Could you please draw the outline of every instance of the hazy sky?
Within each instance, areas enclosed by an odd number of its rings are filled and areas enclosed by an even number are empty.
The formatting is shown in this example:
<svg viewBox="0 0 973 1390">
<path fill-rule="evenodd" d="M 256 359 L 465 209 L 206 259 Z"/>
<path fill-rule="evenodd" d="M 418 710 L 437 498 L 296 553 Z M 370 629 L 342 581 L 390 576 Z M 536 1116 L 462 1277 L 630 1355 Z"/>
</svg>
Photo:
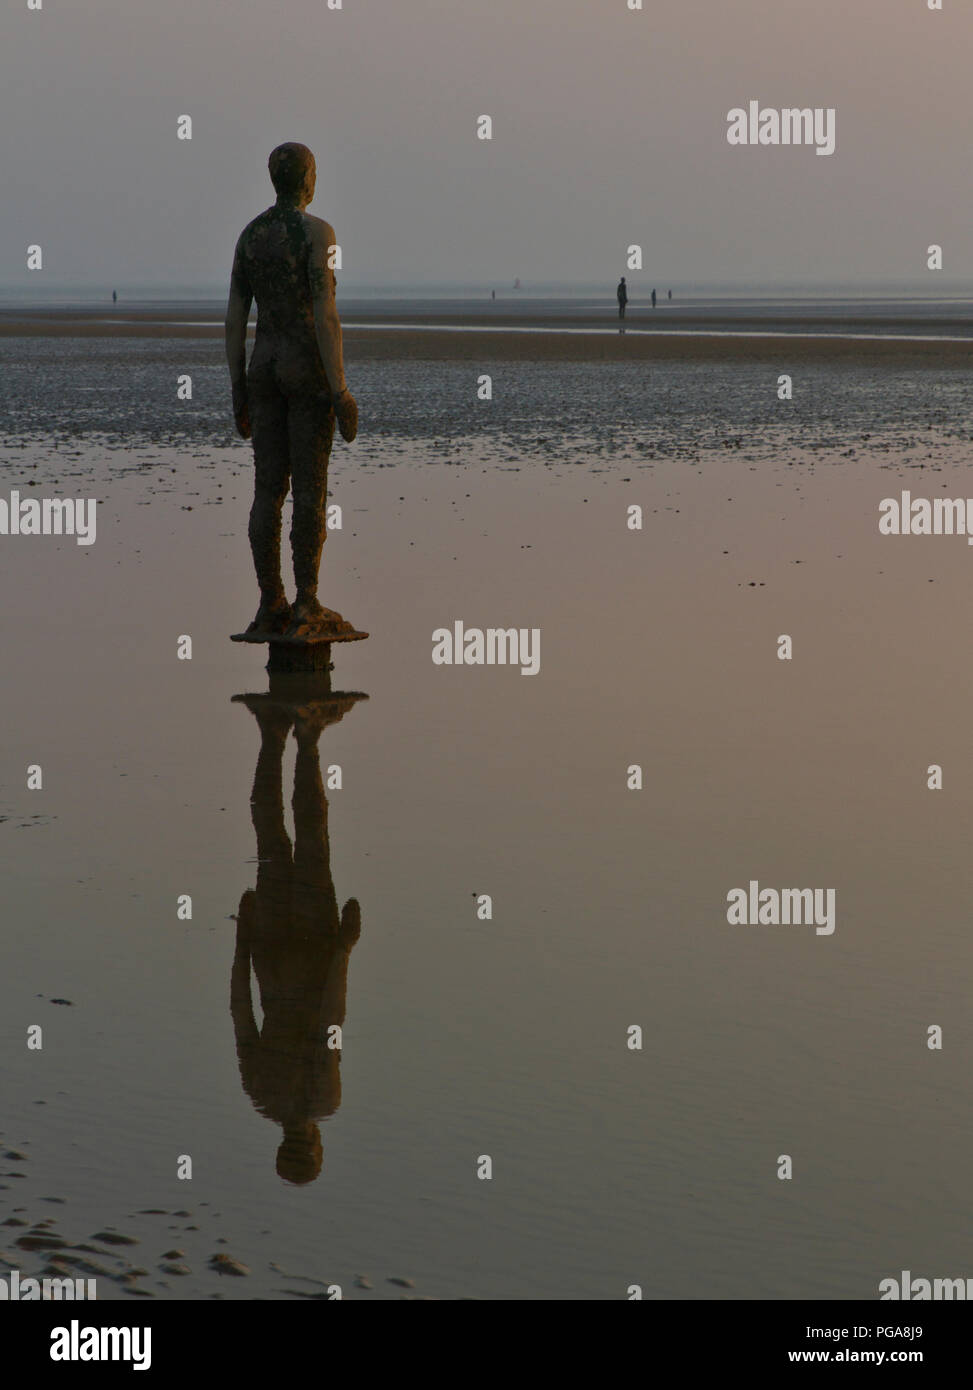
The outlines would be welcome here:
<svg viewBox="0 0 973 1390">
<path fill-rule="evenodd" d="M 274 198 L 265 163 L 272 146 L 290 138 L 309 144 L 318 160 L 318 193 L 310 210 L 332 221 L 344 254 L 340 284 L 590 282 L 623 274 L 626 246 L 643 244 L 646 282 L 687 285 L 697 281 L 924 279 L 926 246 L 944 245 L 944 280 L 973 279 L 973 203 L 969 153 L 973 10 L 966 0 L 946 0 L 940 14 L 912 0 L 647 0 L 643 12 L 628 11 L 625 0 L 345 0 L 339 12 L 322 0 L 44 0 L 40 13 L 27 10 L 27 0 L 6 0 L 0 19 L 0 284 L 27 284 L 26 247 L 43 245 L 45 283 L 200 283 L 226 280 L 236 234 Z M 764 106 L 836 107 L 836 153 L 822 158 L 811 148 L 730 147 L 726 112 L 753 99 Z M 476 139 L 476 118 L 493 118 L 493 141 Z M 193 141 L 177 140 L 177 118 L 193 117 Z"/>
</svg>

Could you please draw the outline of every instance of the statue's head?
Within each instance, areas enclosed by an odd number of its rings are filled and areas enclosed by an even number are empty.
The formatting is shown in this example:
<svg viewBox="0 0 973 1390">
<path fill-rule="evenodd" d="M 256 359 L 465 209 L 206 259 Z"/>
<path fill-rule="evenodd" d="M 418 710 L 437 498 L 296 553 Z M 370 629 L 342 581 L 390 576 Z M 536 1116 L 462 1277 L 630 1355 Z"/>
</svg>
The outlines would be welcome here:
<svg viewBox="0 0 973 1390">
<path fill-rule="evenodd" d="M 285 1125 L 283 1139 L 277 1151 L 276 1170 L 279 1176 L 287 1182 L 296 1185 L 302 1185 L 315 1180 L 321 1171 L 323 1155 L 321 1138 L 316 1124 L 312 1122 Z"/>
<path fill-rule="evenodd" d="M 313 154 L 304 144 L 289 142 L 276 147 L 269 157 L 268 165 L 271 179 L 280 200 L 293 204 L 302 209 L 310 203 L 314 194 L 316 178 L 316 166 Z"/>
</svg>

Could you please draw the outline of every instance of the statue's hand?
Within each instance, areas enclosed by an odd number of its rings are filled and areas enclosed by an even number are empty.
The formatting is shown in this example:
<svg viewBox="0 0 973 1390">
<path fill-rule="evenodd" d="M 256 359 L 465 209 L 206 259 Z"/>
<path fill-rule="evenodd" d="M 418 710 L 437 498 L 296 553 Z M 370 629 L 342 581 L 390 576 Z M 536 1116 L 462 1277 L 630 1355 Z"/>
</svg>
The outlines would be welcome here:
<svg viewBox="0 0 973 1390">
<path fill-rule="evenodd" d="M 334 399 L 334 408 L 336 413 L 338 426 L 343 439 L 347 442 L 353 442 L 356 437 L 358 428 L 358 410 L 355 397 L 346 389 Z"/>
<path fill-rule="evenodd" d="M 251 425 L 248 404 L 248 398 L 245 379 L 232 382 L 232 404 L 236 428 L 239 434 L 245 439 L 249 439 L 251 435 Z"/>
<path fill-rule="evenodd" d="M 345 950 L 350 952 L 360 936 L 361 930 L 361 916 L 360 905 L 356 899 L 349 899 L 341 913 L 339 936 L 339 942 Z"/>
</svg>

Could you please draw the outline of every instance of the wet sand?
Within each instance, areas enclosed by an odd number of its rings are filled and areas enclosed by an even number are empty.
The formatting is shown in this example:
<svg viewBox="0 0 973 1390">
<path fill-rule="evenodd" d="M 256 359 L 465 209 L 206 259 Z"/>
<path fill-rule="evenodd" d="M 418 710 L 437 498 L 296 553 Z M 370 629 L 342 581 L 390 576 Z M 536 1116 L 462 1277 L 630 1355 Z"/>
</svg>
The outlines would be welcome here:
<svg viewBox="0 0 973 1390">
<path fill-rule="evenodd" d="M 551 314 L 521 306 L 514 312 L 500 306 L 494 311 L 422 307 L 423 327 L 412 326 L 416 309 L 370 311 L 367 302 L 340 304 L 348 362 L 379 360 L 558 362 L 690 361 L 826 362 L 923 368 L 969 366 L 973 356 L 973 315 L 932 313 L 803 314 L 798 310 L 772 319 L 766 314 L 705 310 L 632 311 L 622 329 L 611 311 Z M 175 308 L 105 309 L 0 308 L 0 337 L 222 339 L 222 305 L 193 303 Z"/>
<path fill-rule="evenodd" d="M 362 438 L 332 455 L 331 494 L 345 518 L 324 549 L 322 596 L 373 635 L 336 655 L 335 688 L 368 694 L 320 736 L 320 768 L 342 767 L 343 786 L 327 790 L 327 858 L 339 904 L 356 897 L 362 918 L 348 973 L 339 1105 L 317 1106 L 324 1164 L 314 1181 L 294 1187 L 274 1170 L 282 1129 L 241 1061 L 231 986 L 242 897 L 258 888 L 261 859 L 252 803 L 262 736 L 253 698 L 268 692 L 262 654 L 229 642 L 255 604 L 246 533 L 253 460 L 230 429 L 219 342 L 0 342 L 8 486 L 100 498 L 98 542 L 5 537 L 2 697 L 0 831 L 5 857 L 0 1026 L 7 1071 L 0 1196 L 5 1264 L 35 1274 L 57 1257 L 17 1246 L 24 1233 L 63 1232 L 66 1254 L 105 1267 L 103 1296 L 313 1298 L 332 1280 L 351 1298 L 618 1299 L 636 1281 L 647 1298 L 876 1298 L 879 1280 L 904 1268 L 940 1277 L 966 1274 L 965 1178 L 973 1158 L 968 1092 L 973 968 L 966 931 L 973 665 L 966 641 L 973 554 L 962 537 L 880 537 L 877 503 L 892 494 L 967 496 L 973 454 L 968 374 L 812 363 L 788 411 L 761 363 L 525 363 L 484 411 L 463 362 L 361 361 Z M 727 924 L 726 891 L 749 880 L 835 886 L 836 933 Z M 430 633 L 454 620 L 541 628 L 541 672 L 433 666 Z M 281 782 L 287 828 L 322 827 L 290 794 L 299 749 L 288 735 Z M 177 404 L 173 381 L 189 361 L 195 399 Z M 224 1252 L 251 1270 L 229 1278 L 210 1263 Z M 44 764 L 44 790 L 26 790 L 25 763 Z M 778 1154 L 794 1156 L 794 1181 L 777 1181 Z M 945 765 L 944 791 L 926 789 L 932 762 Z M 778 634 L 794 637 L 794 661 L 777 660 Z M 478 921 L 473 900 L 491 893 L 493 920 Z M 40 1023 L 44 1051 L 25 1048 L 26 1028 Z M 928 1025 L 944 1027 L 944 1050 L 926 1048 Z M 179 634 L 193 636 L 193 660 L 176 660 Z M 630 504 L 643 506 L 643 531 L 625 525 Z M 493 1181 L 475 1176 L 483 1153 L 494 1158 Z M 113 1230 L 139 1243 L 118 1247 L 97 1237 Z M 642 791 L 626 786 L 631 764 L 643 766 Z M 179 1181 L 175 1162 L 188 1152 L 194 1176 Z M 192 920 L 176 916 L 182 893 L 193 896 Z M 642 1051 L 627 1048 L 631 1024 L 643 1028 Z"/>
</svg>

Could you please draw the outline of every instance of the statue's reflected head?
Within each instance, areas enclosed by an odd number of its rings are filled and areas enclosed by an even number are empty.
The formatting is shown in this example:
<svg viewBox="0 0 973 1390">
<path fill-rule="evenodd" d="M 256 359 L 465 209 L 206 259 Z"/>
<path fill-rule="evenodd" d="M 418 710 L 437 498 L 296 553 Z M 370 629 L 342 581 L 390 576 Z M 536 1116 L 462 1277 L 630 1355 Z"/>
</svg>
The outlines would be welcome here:
<svg viewBox="0 0 973 1390">
<path fill-rule="evenodd" d="M 283 1140 L 277 1150 L 276 1171 L 283 1180 L 294 1185 L 302 1185 L 315 1180 L 321 1171 L 323 1155 L 322 1141 L 316 1123 L 308 1123 L 285 1126 Z"/>
<path fill-rule="evenodd" d="M 313 154 L 304 144 L 289 142 L 275 148 L 269 158 L 268 165 L 271 179 L 279 198 L 303 207 L 311 201 L 314 194 L 316 178 L 316 166 Z"/>
</svg>

